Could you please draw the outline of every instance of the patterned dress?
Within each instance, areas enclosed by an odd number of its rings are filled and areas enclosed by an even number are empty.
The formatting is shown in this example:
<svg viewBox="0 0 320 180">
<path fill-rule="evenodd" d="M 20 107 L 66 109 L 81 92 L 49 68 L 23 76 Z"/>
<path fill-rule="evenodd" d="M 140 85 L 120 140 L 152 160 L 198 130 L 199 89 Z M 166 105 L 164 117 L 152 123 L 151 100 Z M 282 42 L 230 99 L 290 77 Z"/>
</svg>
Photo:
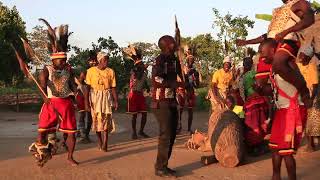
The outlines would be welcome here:
<svg viewBox="0 0 320 180">
<path fill-rule="evenodd" d="M 101 70 L 96 67 L 91 67 L 87 72 L 86 79 L 86 83 L 91 86 L 90 97 L 91 108 L 92 120 L 92 131 L 99 132 L 106 131 L 111 132 L 115 131 L 115 124 L 112 118 L 112 103 L 111 88 L 115 88 L 116 86 L 115 72 L 112 69 L 108 68 Z"/>
<path fill-rule="evenodd" d="M 318 93 L 316 97 L 313 105 L 312 108 L 308 109 L 308 117 L 306 130 L 306 134 L 309 136 L 320 136 L 320 94 Z M 319 93 L 319 90 L 318 91 Z"/>
</svg>

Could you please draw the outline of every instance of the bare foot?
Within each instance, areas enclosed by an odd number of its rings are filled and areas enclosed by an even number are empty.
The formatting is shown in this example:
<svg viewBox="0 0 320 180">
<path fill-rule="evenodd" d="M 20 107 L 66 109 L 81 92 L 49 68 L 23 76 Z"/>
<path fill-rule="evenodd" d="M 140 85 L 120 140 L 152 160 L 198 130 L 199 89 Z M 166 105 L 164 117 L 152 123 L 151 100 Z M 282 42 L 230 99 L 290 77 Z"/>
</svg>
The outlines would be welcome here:
<svg viewBox="0 0 320 180">
<path fill-rule="evenodd" d="M 139 134 L 141 136 L 144 138 L 149 138 L 151 137 L 142 131 L 140 131 Z"/>
<path fill-rule="evenodd" d="M 101 151 L 108 152 L 108 148 L 106 147 L 105 147 L 101 149 L 103 150 Z"/>
<path fill-rule="evenodd" d="M 80 164 L 72 158 L 68 158 L 69 163 L 73 166 L 78 166 Z"/>
<path fill-rule="evenodd" d="M 277 174 L 273 174 L 272 179 L 273 180 L 281 180 L 281 179 L 280 175 Z"/>
<path fill-rule="evenodd" d="M 138 139 L 138 137 L 136 133 L 133 133 L 132 136 L 132 140 L 134 140 Z"/>
</svg>

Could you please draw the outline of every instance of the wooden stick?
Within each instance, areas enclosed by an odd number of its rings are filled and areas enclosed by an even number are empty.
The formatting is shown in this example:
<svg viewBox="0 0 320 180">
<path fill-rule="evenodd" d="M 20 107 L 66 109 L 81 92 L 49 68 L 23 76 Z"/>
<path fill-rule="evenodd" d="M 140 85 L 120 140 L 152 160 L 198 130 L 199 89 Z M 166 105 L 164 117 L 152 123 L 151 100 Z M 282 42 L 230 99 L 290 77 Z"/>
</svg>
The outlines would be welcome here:
<svg viewBox="0 0 320 180">
<path fill-rule="evenodd" d="M 48 98 L 48 97 L 45 92 L 44 92 L 42 88 L 33 75 L 32 75 L 24 61 L 23 61 L 21 57 L 15 48 L 12 44 L 10 44 L 13 49 L 14 50 L 21 69 L 26 76 L 31 78 L 34 82 L 40 91 L 43 96 L 42 97 Z M 62 116 L 60 114 L 51 103 L 50 104 L 52 105 L 53 109 L 57 115 L 60 121 L 63 121 Z"/>
<path fill-rule="evenodd" d="M 44 92 L 42 88 L 35 78 L 31 73 L 27 67 L 26 69 L 28 73 L 30 78 L 34 81 L 41 93 L 42 93 L 43 97 L 48 98 L 48 97 L 45 92 Z M 52 105 L 53 109 L 57 115 L 60 121 L 63 121 L 62 116 L 60 114 L 52 104 L 50 103 Z"/>
<path fill-rule="evenodd" d="M 180 64 L 181 71 L 182 77 L 182 81 L 185 82 L 184 68 L 182 56 L 181 49 L 182 49 L 181 46 L 181 41 L 180 28 L 179 30 L 176 14 L 175 17 L 175 22 L 176 32 L 175 37 L 177 42 L 176 42 L 178 46 L 178 53 L 177 53 Z"/>
</svg>

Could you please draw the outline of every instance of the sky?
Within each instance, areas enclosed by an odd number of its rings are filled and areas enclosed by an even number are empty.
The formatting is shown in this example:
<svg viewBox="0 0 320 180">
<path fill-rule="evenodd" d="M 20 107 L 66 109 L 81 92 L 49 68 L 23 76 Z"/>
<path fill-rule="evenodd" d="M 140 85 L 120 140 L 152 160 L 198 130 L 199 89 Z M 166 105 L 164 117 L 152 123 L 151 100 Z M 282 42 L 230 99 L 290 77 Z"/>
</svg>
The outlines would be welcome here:
<svg viewBox="0 0 320 180">
<path fill-rule="evenodd" d="M 11 7 L 16 6 L 26 24 L 27 31 L 30 32 L 35 25 L 42 25 L 37 18 L 45 18 L 53 26 L 57 26 L 61 24 L 69 24 L 70 31 L 75 32 L 70 38 L 70 44 L 85 48 L 90 47 L 91 42 L 96 42 L 99 37 L 104 37 L 111 36 L 121 47 L 137 41 L 156 43 L 161 36 L 167 34 L 174 35 L 174 16 L 176 13 L 182 37 L 191 36 L 193 37 L 199 34 L 214 32 L 212 28 L 213 18 L 212 8 L 217 8 L 223 16 L 228 12 L 234 15 L 240 15 L 247 16 L 256 21 L 254 29 L 249 30 L 249 38 L 258 36 L 266 32 L 268 23 L 254 18 L 256 13 L 264 13 L 271 14 L 273 8 L 282 4 L 282 0 L 89 0 L 0 0 L 5 5 Z"/>
</svg>

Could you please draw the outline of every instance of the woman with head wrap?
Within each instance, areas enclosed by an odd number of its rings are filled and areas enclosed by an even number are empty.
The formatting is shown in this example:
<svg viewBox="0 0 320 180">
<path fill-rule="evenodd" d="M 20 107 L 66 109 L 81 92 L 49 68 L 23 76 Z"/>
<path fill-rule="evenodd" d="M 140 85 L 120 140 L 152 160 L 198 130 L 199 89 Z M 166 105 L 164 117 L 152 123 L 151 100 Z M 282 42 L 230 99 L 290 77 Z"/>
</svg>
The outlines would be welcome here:
<svg viewBox="0 0 320 180">
<path fill-rule="evenodd" d="M 116 83 L 115 72 L 111 69 L 107 67 L 108 65 L 109 56 L 104 52 L 98 52 L 97 57 L 98 65 L 90 68 L 87 72 L 86 77 L 86 82 L 88 86 L 88 89 L 86 97 L 86 110 L 89 111 L 91 106 L 92 122 L 92 131 L 95 131 L 98 137 L 98 146 L 100 150 L 107 151 L 108 137 L 108 133 L 114 131 L 114 123 L 112 117 L 112 105 L 116 111 L 118 107 L 118 102 L 116 90 Z M 102 134 L 104 131 L 104 138 L 102 138 Z M 113 97 L 113 103 L 110 101 Z"/>
<path fill-rule="evenodd" d="M 319 82 L 318 75 L 319 75 L 316 62 L 311 58 L 314 56 L 313 46 L 307 45 L 303 46 L 300 50 L 298 67 L 299 67 L 301 73 L 304 77 L 307 84 L 307 86 L 310 92 L 310 95 L 313 101 L 313 106 L 308 111 L 308 116 L 306 130 L 306 134 L 308 137 L 308 142 L 307 151 L 314 151 L 315 149 L 314 139 L 320 136 L 320 97 L 318 91 L 318 86 Z"/>
</svg>

